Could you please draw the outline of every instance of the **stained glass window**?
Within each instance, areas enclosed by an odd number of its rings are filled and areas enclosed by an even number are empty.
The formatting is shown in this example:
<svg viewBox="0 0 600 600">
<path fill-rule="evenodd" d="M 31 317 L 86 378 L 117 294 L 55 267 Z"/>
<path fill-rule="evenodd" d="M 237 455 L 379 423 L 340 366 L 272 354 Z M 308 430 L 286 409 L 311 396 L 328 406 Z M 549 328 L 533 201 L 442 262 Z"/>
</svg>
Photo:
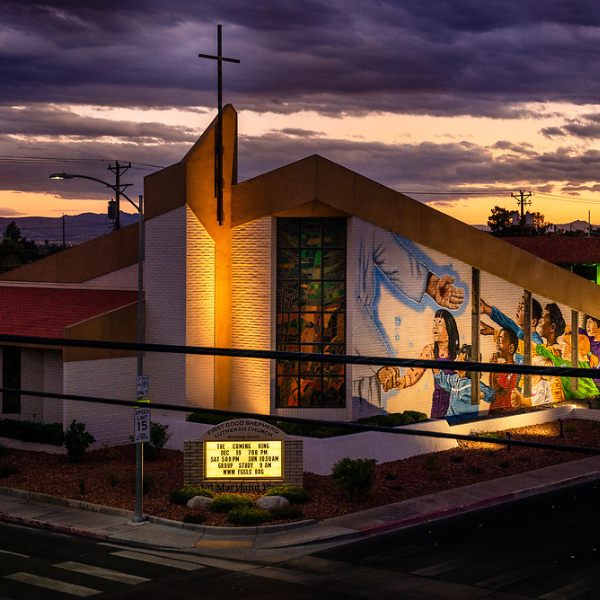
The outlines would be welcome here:
<svg viewBox="0 0 600 600">
<path fill-rule="evenodd" d="M 344 354 L 346 337 L 345 297 L 346 285 L 346 218 L 279 218 L 278 224 L 277 271 L 277 314 L 276 331 L 277 349 L 283 351 L 294 351 L 329 354 Z M 345 364 L 307 361 L 303 362 L 279 360 L 277 364 L 277 407 L 322 408 L 341 408 L 345 406 Z"/>
</svg>

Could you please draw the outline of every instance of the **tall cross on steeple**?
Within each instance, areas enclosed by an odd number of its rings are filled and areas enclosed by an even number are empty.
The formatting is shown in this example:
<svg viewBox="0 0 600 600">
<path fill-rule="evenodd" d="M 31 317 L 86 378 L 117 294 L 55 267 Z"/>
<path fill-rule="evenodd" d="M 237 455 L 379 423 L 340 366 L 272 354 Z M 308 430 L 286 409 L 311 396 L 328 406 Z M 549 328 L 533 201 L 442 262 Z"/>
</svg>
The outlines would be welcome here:
<svg viewBox="0 0 600 600">
<path fill-rule="evenodd" d="M 240 63 L 240 59 L 226 58 L 222 56 L 222 27 L 219 23 L 217 27 L 217 56 L 202 54 L 198 54 L 199 57 L 204 58 L 213 59 L 218 61 L 218 106 L 217 129 L 215 140 L 215 195 L 217 199 L 217 219 L 220 226 L 223 222 L 223 143 L 222 139 L 223 135 L 222 124 L 222 62 Z"/>
</svg>

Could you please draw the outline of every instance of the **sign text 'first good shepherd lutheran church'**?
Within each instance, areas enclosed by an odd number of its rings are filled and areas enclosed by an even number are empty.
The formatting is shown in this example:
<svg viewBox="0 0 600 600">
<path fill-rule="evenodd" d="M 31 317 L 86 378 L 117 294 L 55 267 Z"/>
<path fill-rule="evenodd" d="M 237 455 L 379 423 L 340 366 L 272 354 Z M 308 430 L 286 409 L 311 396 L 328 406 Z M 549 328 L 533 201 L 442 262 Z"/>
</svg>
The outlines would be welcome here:
<svg viewBox="0 0 600 600">
<path fill-rule="evenodd" d="M 263 492 L 272 486 L 287 484 L 302 486 L 303 463 L 302 448 L 302 439 L 292 438 L 276 427 L 265 422 L 252 419 L 235 419 L 220 424 L 212 428 L 201 439 L 184 441 L 184 484 L 204 487 L 220 493 Z"/>
</svg>

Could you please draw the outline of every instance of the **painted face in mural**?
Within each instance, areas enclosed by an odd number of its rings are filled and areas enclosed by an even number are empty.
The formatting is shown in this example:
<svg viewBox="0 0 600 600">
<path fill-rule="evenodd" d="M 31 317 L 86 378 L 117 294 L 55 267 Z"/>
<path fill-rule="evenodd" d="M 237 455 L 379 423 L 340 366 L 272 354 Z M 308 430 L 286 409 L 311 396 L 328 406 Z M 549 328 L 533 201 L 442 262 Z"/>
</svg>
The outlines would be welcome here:
<svg viewBox="0 0 600 600">
<path fill-rule="evenodd" d="M 501 330 L 498 337 L 497 346 L 498 353 L 501 358 L 507 359 L 515 353 L 515 349 L 511 342 L 508 334 L 505 330 Z"/>
<path fill-rule="evenodd" d="M 558 338 L 558 343 L 560 344 L 560 348 L 561 354 L 564 359 L 571 360 L 572 347 L 571 344 L 571 333 L 566 331 L 563 335 Z"/>
<path fill-rule="evenodd" d="M 555 326 L 552 322 L 550 312 L 545 308 L 542 313 L 542 317 L 537 327 L 538 331 L 542 338 L 548 340 L 553 338 Z"/>
<path fill-rule="evenodd" d="M 595 338 L 596 340 L 596 336 L 600 336 L 600 328 L 594 319 L 588 318 L 586 324 L 586 331 L 588 335 Z"/>
<path fill-rule="evenodd" d="M 443 318 L 434 318 L 433 327 L 433 336 L 434 342 L 438 342 L 440 344 L 448 344 L 448 335 L 445 322 Z"/>
</svg>

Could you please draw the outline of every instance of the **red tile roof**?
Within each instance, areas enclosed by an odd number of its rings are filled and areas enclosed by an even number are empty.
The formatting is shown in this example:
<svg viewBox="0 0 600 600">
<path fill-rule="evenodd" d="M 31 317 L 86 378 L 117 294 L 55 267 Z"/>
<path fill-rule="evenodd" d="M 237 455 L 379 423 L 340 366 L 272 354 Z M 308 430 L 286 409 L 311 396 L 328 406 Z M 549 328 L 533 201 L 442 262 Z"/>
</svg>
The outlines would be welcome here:
<svg viewBox="0 0 600 600">
<path fill-rule="evenodd" d="M 549 262 L 556 264 L 593 264 L 600 263 L 600 237 L 572 237 L 568 236 L 552 237 L 506 237 L 500 238 Z"/>
<path fill-rule="evenodd" d="M 0 334 L 63 338 L 63 328 L 137 301 L 137 292 L 104 290 L 47 288 L 37 287 L 8 287 L 0 286 Z"/>
</svg>

